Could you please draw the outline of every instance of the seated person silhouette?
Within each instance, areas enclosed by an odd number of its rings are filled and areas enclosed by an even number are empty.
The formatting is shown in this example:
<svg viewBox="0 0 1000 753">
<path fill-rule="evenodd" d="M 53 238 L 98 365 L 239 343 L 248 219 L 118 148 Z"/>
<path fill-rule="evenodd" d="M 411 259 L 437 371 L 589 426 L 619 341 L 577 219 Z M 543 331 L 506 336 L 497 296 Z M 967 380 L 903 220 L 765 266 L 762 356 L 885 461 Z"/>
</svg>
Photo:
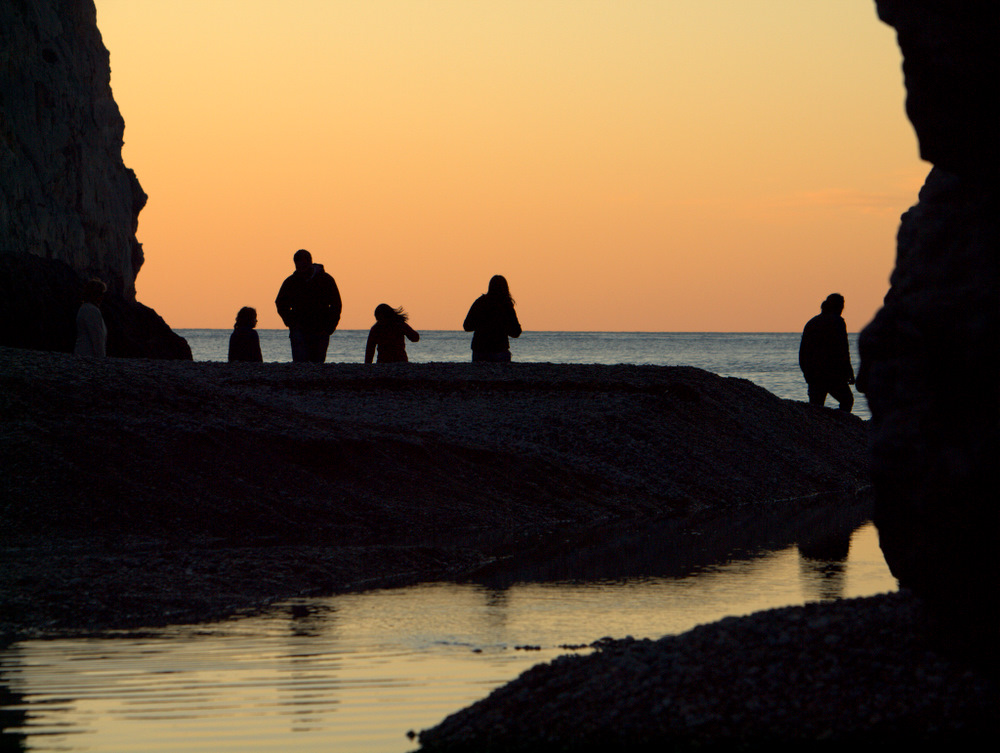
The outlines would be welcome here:
<svg viewBox="0 0 1000 753">
<path fill-rule="evenodd" d="M 242 307 L 236 317 L 234 329 L 229 339 L 228 361 L 233 362 L 241 361 L 250 362 L 263 362 L 258 333 L 254 330 L 257 323 L 257 314 L 255 309 L 250 307 Z"/>
</svg>

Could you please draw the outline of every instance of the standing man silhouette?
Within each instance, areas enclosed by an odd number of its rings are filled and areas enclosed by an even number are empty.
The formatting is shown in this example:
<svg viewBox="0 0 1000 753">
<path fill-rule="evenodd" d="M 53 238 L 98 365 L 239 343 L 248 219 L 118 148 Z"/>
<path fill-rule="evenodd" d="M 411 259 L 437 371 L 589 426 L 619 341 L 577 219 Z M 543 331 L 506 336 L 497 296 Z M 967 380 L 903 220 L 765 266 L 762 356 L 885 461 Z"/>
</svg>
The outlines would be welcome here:
<svg viewBox="0 0 1000 753">
<path fill-rule="evenodd" d="M 853 391 L 850 386 L 856 381 L 851 361 L 845 321 L 841 316 L 845 303 L 842 295 L 835 293 L 828 296 L 821 305 L 821 313 L 808 321 L 803 331 L 799 353 L 799 364 L 807 383 L 810 404 L 824 406 L 827 394 L 839 401 L 840 410 L 851 411 L 854 401 Z"/>
<path fill-rule="evenodd" d="M 336 330 L 342 311 L 342 301 L 335 280 L 323 270 L 322 264 L 313 264 L 310 252 L 301 248 L 293 256 L 296 271 L 286 279 L 281 286 L 275 301 L 278 313 L 289 330 L 293 362 L 321 363 L 325 361 L 330 335 Z"/>
</svg>

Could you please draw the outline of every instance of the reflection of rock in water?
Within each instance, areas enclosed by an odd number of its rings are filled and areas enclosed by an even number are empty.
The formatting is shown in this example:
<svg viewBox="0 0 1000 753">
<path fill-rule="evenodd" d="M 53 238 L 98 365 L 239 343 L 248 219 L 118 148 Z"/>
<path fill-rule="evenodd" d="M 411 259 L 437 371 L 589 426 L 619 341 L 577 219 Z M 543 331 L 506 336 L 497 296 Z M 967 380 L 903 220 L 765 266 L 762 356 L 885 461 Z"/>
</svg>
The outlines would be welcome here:
<svg viewBox="0 0 1000 753">
<path fill-rule="evenodd" d="M 799 568 L 807 595 L 806 601 L 827 601 L 842 598 L 844 593 L 846 567 L 845 569 L 846 551 L 843 559 L 827 559 L 808 556 L 800 545 L 799 550 Z"/>
<path fill-rule="evenodd" d="M 23 729 L 27 722 L 27 706 L 23 694 L 13 692 L 7 684 L 3 675 L 3 666 L 0 664 L 0 750 L 4 753 L 13 753 L 25 750 L 26 735 L 9 731 L 15 729 Z"/>
<path fill-rule="evenodd" d="M 512 558 L 496 562 L 476 572 L 471 579 L 497 589 L 503 589 L 514 583 L 578 580 L 596 581 L 643 577 L 685 577 L 705 567 L 743 559 L 751 559 L 798 544 L 804 556 L 825 562 L 846 560 L 852 532 L 870 520 L 871 497 L 867 489 L 855 494 L 816 495 L 811 498 L 768 503 L 763 509 L 748 506 L 722 514 L 688 518 L 677 517 L 640 524 L 632 523 L 620 526 L 605 525 L 563 536 L 557 543 L 548 542 Z"/>
<path fill-rule="evenodd" d="M 846 530 L 828 532 L 824 535 L 813 538 L 802 539 L 797 545 L 801 556 L 806 559 L 820 561 L 846 561 L 849 553 L 851 536 L 856 527 L 852 527 Z"/>
<path fill-rule="evenodd" d="M 857 523 L 849 518 L 831 515 L 827 517 L 800 539 L 797 545 L 799 553 L 799 567 L 809 599 L 822 601 L 837 599 L 843 596 L 845 584 L 845 566 L 849 553 L 852 533 L 859 527 Z"/>
</svg>

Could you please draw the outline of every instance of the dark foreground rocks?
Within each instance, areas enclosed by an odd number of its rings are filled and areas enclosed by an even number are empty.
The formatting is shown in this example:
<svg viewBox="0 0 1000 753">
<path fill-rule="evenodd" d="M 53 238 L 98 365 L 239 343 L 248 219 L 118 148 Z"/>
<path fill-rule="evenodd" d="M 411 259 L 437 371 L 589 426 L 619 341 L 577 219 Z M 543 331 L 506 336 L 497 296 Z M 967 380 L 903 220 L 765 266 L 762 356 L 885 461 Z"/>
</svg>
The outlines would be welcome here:
<svg viewBox="0 0 1000 753">
<path fill-rule="evenodd" d="M 867 394 L 872 414 L 872 476 L 877 491 L 876 519 L 883 551 L 894 576 L 924 600 L 938 629 L 953 633 L 952 645 L 1000 668 L 1000 394 L 1000 144 L 998 89 L 1000 85 L 1000 15 L 996 3 L 877 0 L 880 18 L 897 29 L 907 89 L 907 110 L 918 137 L 922 156 L 934 164 L 914 207 L 903 215 L 897 238 L 897 259 L 883 307 L 858 338 L 861 360 L 858 387 Z"/>
<path fill-rule="evenodd" d="M 2 619 L 10 631 L 49 629 L 84 630 L 203 619 L 301 593 L 329 592 L 393 579 L 450 576 L 550 540 L 558 533 L 606 524 L 768 506 L 777 500 L 857 490 L 866 480 L 864 423 L 855 417 L 778 398 L 745 380 L 726 379 L 692 368 L 542 365 L 402 364 L 393 366 L 193 363 L 91 358 L 0 348 L 0 453 L 5 471 L 0 479 Z"/>
<path fill-rule="evenodd" d="M 969 749 L 991 749 L 998 741 L 1000 695 L 994 681 L 940 655 L 919 628 L 924 618 L 915 599 L 905 593 L 766 611 L 744 618 L 731 618 L 658 640 L 619 640 L 603 642 L 591 656 L 569 655 L 531 669 L 485 698 L 418 736 L 425 753 L 489 753 L 633 751 L 848 750 L 852 745 L 925 750 L 935 745 L 969 744 Z"/>
<path fill-rule="evenodd" d="M 406 364 L 397 366 L 192 363 L 113 358 L 93 360 L 52 353 L 0 348 L 0 641 L 208 620 L 253 611 L 284 598 L 439 579 L 605 577 L 627 577 L 629 561 L 644 569 L 654 556 L 665 570 L 744 546 L 743 534 L 763 515 L 766 538 L 825 551 L 813 500 L 844 498 L 836 539 L 863 520 L 867 469 L 865 424 L 855 417 L 778 398 L 751 383 L 689 368 L 540 365 Z M 730 620 L 664 642 L 610 643 L 599 655 L 537 669 L 530 679 L 425 736 L 425 744 L 483 751 L 496 732 L 505 749 L 525 749 L 561 730 L 572 716 L 581 731 L 565 743 L 614 750 L 609 730 L 620 729 L 630 747 L 669 727 L 677 740 L 731 740 L 737 722 L 723 718 L 738 706 L 738 722 L 772 719 L 785 731 L 810 738 L 833 726 L 880 735 L 916 716 L 930 720 L 923 729 L 965 730 L 981 723 L 986 680 L 934 655 L 905 597 L 880 597 Z M 923 706 L 891 689 L 901 682 L 926 683 Z M 871 706 L 836 705 L 846 686 Z M 661 551 L 679 552 L 681 539 L 694 548 L 673 564 Z M 533 722 L 518 709 L 533 707 Z"/>
</svg>

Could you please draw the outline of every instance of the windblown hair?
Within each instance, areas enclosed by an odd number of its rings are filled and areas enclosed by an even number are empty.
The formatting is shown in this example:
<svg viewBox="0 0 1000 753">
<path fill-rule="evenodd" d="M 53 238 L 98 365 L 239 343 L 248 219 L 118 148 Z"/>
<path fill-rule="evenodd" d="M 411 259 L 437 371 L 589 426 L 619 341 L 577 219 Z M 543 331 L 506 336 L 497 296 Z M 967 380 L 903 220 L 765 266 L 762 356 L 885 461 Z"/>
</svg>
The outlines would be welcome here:
<svg viewBox="0 0 1000 753">
<path fill-rule="evenodd" d="M 402 307 L 394 308 L 387 304 L 383 303 L 377 306 L 374 312 L 375 320 L 381 323 L 388 323 L 396 321 L 404 322 L 408 321 L 408 315 Z"/>
</svg>

